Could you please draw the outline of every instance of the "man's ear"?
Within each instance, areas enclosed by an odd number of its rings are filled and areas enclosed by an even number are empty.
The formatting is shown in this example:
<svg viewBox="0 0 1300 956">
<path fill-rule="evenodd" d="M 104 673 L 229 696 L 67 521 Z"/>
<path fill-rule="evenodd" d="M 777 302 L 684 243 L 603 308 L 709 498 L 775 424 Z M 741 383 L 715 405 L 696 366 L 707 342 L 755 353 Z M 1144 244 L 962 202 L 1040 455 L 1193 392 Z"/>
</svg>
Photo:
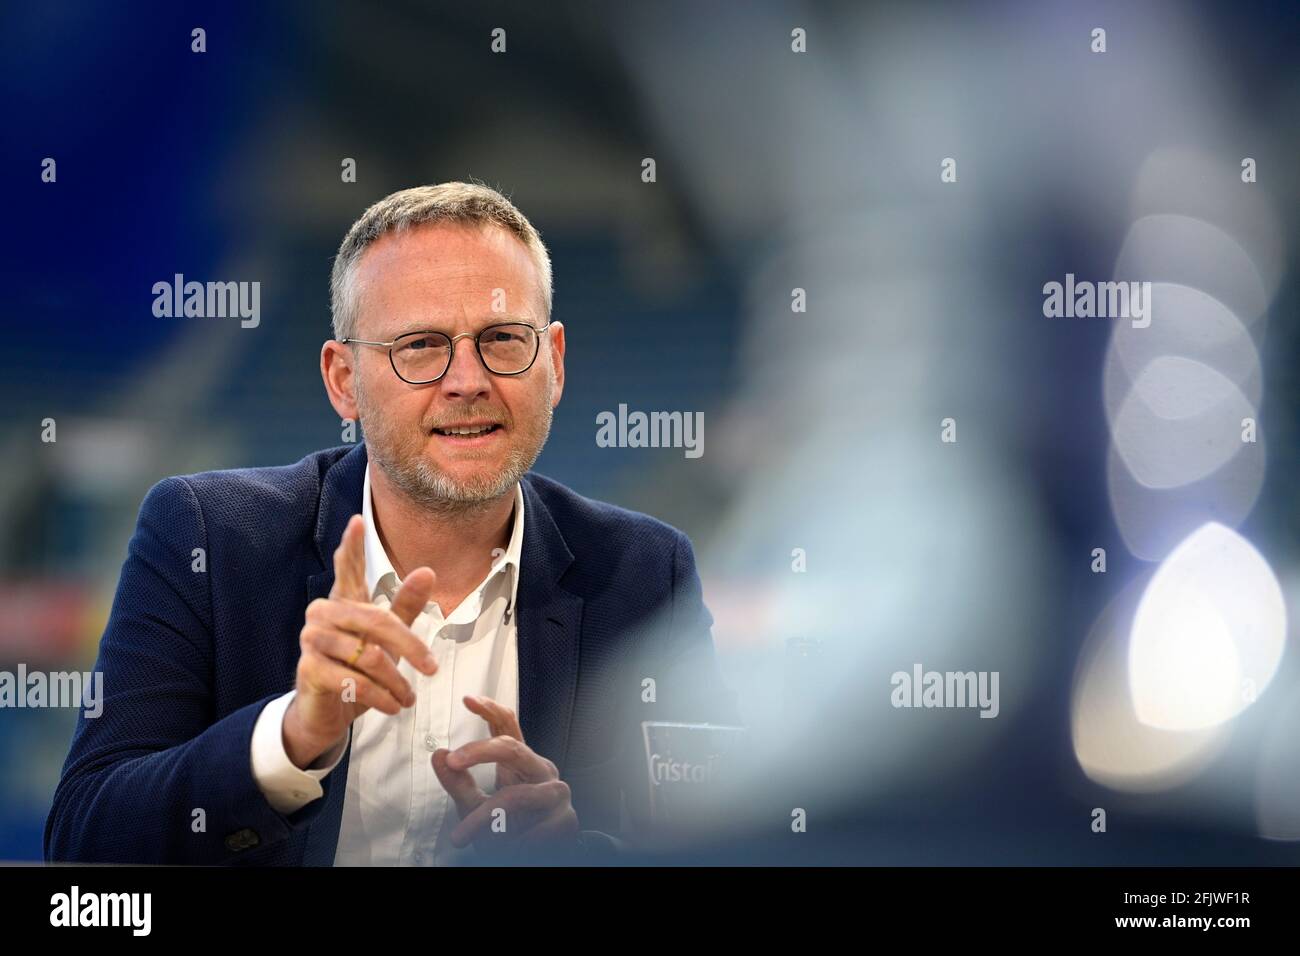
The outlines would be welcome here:
<svg viewBox="0 0 1300 956">
<path fill-rule="evenodd" d="M 552 402 L 553 407 L 558 406 L 562 394 L 564 383 L 564 360 L 565 346 L 564 325 L 559 322 L 552 322 L 548 331 L 550 346 L 550 359 L 555 370 L 555 387 Z"/>
<path fill-rule="evenodd" d="M 321 373 L 329 401 L 341 419 L 357 420 L 359 416 L 355 400 L 353 363 L 356 357 L 349 346 L 332 339 L 323 344 L 321 354 Z"/>
</svg>

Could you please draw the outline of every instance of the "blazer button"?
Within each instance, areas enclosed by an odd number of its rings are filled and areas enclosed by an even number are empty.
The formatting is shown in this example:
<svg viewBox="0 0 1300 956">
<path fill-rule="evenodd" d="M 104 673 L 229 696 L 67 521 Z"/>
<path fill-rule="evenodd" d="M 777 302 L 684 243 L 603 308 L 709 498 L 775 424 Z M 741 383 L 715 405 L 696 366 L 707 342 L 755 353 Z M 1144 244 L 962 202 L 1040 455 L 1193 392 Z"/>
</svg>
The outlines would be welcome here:
<svg viewBox="0 0 1300 956">
<path fill-rule="evenodd" d="M 228 835 L 224 841 L 227 848 L 233 852 L 238 852 L 255 846 L 260 843 L 260 838 L 256 831 L 249 828 L 245 828 Z"/>
</svg>

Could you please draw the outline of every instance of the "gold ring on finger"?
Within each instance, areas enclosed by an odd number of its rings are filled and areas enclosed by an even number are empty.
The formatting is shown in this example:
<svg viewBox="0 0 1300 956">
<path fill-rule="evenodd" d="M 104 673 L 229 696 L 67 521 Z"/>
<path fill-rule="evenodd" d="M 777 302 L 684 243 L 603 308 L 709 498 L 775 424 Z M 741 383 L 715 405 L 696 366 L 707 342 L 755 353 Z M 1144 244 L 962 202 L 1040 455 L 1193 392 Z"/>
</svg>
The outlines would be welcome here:
<svg viewBox="0 0 1300 956">
<path fill-rule="evenodd" d="M 349 667 L 354 666 L 364 651 L 366 646 L 366 642 L 364 638 L 359 638 L 356 650 L 347 663 Z"/>
</svg>

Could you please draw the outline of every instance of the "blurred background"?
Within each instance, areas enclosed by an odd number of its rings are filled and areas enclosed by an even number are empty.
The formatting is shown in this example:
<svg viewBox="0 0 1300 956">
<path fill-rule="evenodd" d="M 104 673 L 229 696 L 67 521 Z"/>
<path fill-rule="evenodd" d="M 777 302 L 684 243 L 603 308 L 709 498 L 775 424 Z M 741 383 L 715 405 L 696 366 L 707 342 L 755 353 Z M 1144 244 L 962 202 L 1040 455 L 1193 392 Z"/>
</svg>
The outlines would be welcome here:
<svg viewBox="0 0 1300 956">
<path fill-rule="evenodd" d="M 567 388 L 538 470 L 588 495 L 662 517 L 694 540 L 719 653 L 758 749 L 745 793 L 700 859 L 889 864 L 1272 864 L 1300 862 L 1300 674 L 1293 645 L 1300 588 L 1297 283 L 1300 32 L 1292 3 L 469 4 L 401 1 L 359 4 L 10 4 L 0 14 L 5 209 L 0 498 L 0 671 L 90 669 L 142 496 L 164 475 L 289 462 L 342 439 L 318 377 L 319 344 L 329 335 L 328 272 L 343 233 L 369 204 L 399 187 L 473 178 L 503 190 L 538 227 L 553 256 L 556 318 L 567 326 Z M 75 721 L 75 710 L 0 708 L 0 860 L 39 860 L 43 824 Z M 1077 280 L 1152 282 L 1152 322 L 1044 316 L 1044 284 Z M 704 412 L 704 450 L 598 447 L 595 416 L 619 409 Z M 260 320 L 154 317 L 152 285 L 185 279 L 261 282 Z M 891 675 L 924 670 L 998 673 L 1000 712 L 893 707 Z M 791 832 L 793 809 L 806 811 L 807 833 Z"/>
</svg>

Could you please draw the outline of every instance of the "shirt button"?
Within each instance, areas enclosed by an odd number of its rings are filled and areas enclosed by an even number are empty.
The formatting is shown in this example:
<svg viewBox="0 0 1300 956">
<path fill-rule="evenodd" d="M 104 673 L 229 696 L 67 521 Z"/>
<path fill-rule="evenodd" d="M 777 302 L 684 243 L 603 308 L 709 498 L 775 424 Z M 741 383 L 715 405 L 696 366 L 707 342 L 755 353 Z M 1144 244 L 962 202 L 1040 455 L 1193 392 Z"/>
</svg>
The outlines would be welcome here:
<svg viewBox="0 0 1300 956">
<path fill-rule="evenodd" d="M 427 733 L 424 738 L 424 744 L 427 750 L 431 752 L 437 749 L 438 743 L 437 738 L 431 733 Z"/>
</svg>

